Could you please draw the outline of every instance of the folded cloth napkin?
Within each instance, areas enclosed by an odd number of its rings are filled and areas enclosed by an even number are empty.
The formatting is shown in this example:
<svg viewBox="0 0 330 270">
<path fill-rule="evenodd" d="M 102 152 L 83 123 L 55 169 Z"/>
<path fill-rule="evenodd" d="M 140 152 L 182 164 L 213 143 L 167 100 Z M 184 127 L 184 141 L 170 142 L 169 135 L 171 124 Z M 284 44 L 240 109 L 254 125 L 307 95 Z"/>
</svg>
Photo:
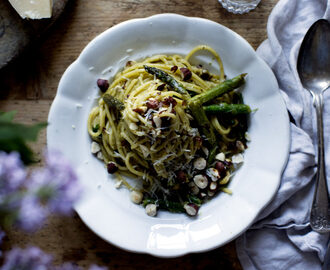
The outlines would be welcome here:
<svg viewBox="0 0 330 270">
<path fill-rule="evenodd" d="M 257 51 L 258 55 L 264 59 L 272 69 L 278 81 L 280 90 L 289 111 L 293 117 L 295 124 L 291 123 L 291 145 L 289 159 L 286 168 L 283 173 L 279 190 L 271 203 L 258 216 L 254 225 L 245 233 L 237 239 L 236 246 L 239 259 L 244 269 L 250 270 L 303 269 L 321 269 L 329 239 L 329 234 L 319 234 L 311 230 L 309 223 L 310 209 L 313 197 L 315 182 L 317 143 L 315 113 L 312 103 L 312 96 L 302 87 L 296 68 L 298 52 L 303 38 L 310 26 L 317 20 L 321 18 L 330 19 L 330 0 L 280 0 L 271 13 L 267 24 L 268 39 L 261 44 Z M 324 93 L 324 124 L 325 150 L 328 185 L 330 188 L 330 147 L 329 143 L 330 125 L 330 90 Z"/>
</svg>

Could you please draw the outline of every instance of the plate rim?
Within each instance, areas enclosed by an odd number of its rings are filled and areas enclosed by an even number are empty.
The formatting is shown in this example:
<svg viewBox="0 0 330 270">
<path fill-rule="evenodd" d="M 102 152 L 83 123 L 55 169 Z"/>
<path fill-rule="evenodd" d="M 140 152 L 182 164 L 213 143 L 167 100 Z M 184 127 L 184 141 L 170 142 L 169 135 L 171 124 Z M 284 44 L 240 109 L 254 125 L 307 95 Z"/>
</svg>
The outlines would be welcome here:
<svg viewBox="0 0 330 270">
<path fill-rule="evenodd" d="M 172 13 L 164 13 L 162 14 L 158 14 L 143 18 L 138 18 L 125 21 L 118 24 L 106 30 L 98 35 L 86 45 L 77 58 L 65 71 L 60 80 L 57 93 L 51 106 L 49 113 L 48 122 L 52 119 L 52 113 L 61 96 L 64 80 L 75 66 L 81 63 L 81 60 L 83 56 L 88 54 L 88 52 L 92 46 L 105 36 L 110 34 L 114 30 L 124 27 L 128 24 L 143 20 L 147 21 L 164 17 L 175 17 L 179 19 L 194 21 L 202 21 L 206 23 L 210 23 L 215 24 L 228 31 L 241 41 L 245 43 L 253 53 L 256 58 L 263 63 L 264 68 L 268 69 L 269 73 L 273 78 L 279 91 L 277 80 L 273 72 L 263 59 L 259 56 L 248 42 L 238 34 L 232 30 L 216 22 L 204 18 L 196 17 L 190 17 Z M 187 249 L 181 252 L 177 252 L 174 254 L 167 254 L 157 253 L 157 250 L 153 249 L 145 249 L 143 250 L 123 245 L 123 242 L 117 243 L 106 238 L 92 228 L 90 224 L 84 219 L 84 214 L 79 212 L 75 206 L 75 210 L 86 226 L 102 239 L 111 244 L 124 250 L 136 253 L 149 254 L 157 257 L 170 258 L 181 256 L 191 253 L 205 252 L 226 244 L 245 232 L 254 222 L 256 218 L 267 206 L 273 199 L 276 194 L 281 182 L 281 177 L 286 166 L 289 157 L 290 143 L 290 126 L 288 117 L 286 114 L 286 144 L 287 144 L 285 156 L 280 172 L 276 172 L 277 178 L 277 186 L 272 195 L 263 206 L 257 211 L 256 211 L 248 225 L 240 233 L 234 234 L 225 241 L 218 244 L 218 245 L 194 251 L 194 250 Z M 49 133 L 50 135 L 51 128 L 47 126 L 47 146 L 51 145 Z M 283 98 L 278 90 L 274 94 L 280 96 L 283 104 L 285 105 Z"/>
</svg>

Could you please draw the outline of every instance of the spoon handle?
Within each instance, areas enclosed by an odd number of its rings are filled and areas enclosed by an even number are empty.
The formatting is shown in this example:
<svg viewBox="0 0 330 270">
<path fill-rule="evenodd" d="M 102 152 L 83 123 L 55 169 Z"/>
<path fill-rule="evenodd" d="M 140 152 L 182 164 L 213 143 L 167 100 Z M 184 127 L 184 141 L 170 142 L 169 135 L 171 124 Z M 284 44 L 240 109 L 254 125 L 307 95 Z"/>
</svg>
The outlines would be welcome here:
<svg viewBox="0 0 330 270">
<path fill-rule="evenodd" d="M 313 202 L 312 205 L 310 219 L 310 224 L 313 230 L 321 233 L 325 233 L 330 232 L 330 217 L 329 198 L 325 168 L 324 155 L 323 123 L 322 111 L 323 105 L 323 97 L 322 93 L 313 93 L 314 106 L 316 110 L 317 122 L 318 144 L 318 162 L 316 178 L 316 184 Z"/>
</svg>

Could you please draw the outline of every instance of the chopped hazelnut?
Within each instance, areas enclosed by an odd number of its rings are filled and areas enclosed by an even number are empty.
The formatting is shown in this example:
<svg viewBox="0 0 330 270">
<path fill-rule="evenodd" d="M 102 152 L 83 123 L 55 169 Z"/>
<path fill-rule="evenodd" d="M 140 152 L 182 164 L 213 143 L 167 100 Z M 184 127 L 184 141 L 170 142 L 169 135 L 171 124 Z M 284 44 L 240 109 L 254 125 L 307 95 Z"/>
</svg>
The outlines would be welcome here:
<svg viewBox="0 0 330 270">
<path fill-rule="evenodd" d="M 199 189 L 194 182 L 191 182 L 187 185 L 190 187 L 192 194 L 196 195 L 199 194 L 200 189 L 199 191 Z"/>
<path fill-rule="evenodd" d="M 197 187 L 201 189 L 203 189 L 207 187 L 208 183 L 208 179 L 203 175 L 199 174 L 199 175 L 194 176 L 193 180 Z"/>
<path fill-rule="evenodd" d="M 157 90 L 161 91 L 164 90 L 164 89 L 166 85 L 167 84 L 162 84 L 158 86 L 157 89 Z"/>
<path fill-rule="evenodd" d="M 130 198 L 133 203 L 139 204 L 141 203 L 143 198 L 143 194 L 142 192 L 133 190 L 130 194 Z"/>
<path fill-rule="evenodd" d="M 146 103 L 148 109 L 157 109 L 159 106 L 159 101 L 153 98 L 151 98 L 147 100 Z"/>
<path fill-rule="evenodd" d="M 215 158 L 217 160 L 221 161 L 225 161 L 225 155 L 222 151 L 221 153 L 218 153 Z"/>
<path fill-rule="evenodd" d="M 245 132 L 245 138 L 248 142 L 251 141 L 250 134 L 247 132 Z"/>
<path fill-rule="evenodd" d="M 244 158 L 242 154 L 235 154 L 237 155 L 233 155 L 232 158 L 232 163 L 237 163 L 235 164 L 242 163 L 244 160 Z"/>
<path fill-rule="evenodd" d="M 163 104 L 169 106 L 171 103 L 173 108 L 174 107 L 177 105 L 177 101 L 171 96 L 170 96 L 166 98 L 165 98 L 163 102 Z"/>
<path fill-rule="evenodd" d="M 109 174 L 111 174 L 115 173 L 118 169 L 117 165 L 115 165 L 117 164 L 113 162 L 109 162 L 107 165 L 107 170 Z"/>
<path fill-rule="evenodd" d="M 236 147 L 240 152 L 241 150 L 241 152 L 245 150 L 245 146 L 244 145 L 241 141 L 237 140 L 236 143 Z"/>
<path fill-rule="evenodd" d="M 104 160 L 104 159 L 103 155 L 101 151 L 100 150 L 97 154 L 97 158 L 100 160 Z"/>
<path fill-rule="evenodd" d="M 174 74 L 178 69 L 178 66 L 173 66 L 172 68 L 171 66 L 171 70 Z"/>
<path fill-rule="evenodd" d="M 93 141 L 91 144 L 91 153 L 94 154 L 95 154 L 101 150 L 101 149 L 98 143 Z"/>
<path fill-rule="evenodd" d="M 145 210 L 147 215 L 152 217 L 156 216 L 157 212 L 157 206 L 154 204 L 147 204 Z"/>
<path fill-rule="evenodd" d="M 203 80 L 209 80 L 211 77 L 210 73 L 206 70 L 204 69 L 203 68 L 202 73 L 200 76 Z"/>
<path fill-rule="evenodd" d="M 106 80 L 102 79 L 98 79 L 97 81 L 97 85 L 99 88 L 103 93 L 106 92 L 109 87 L 109 82 Z"/>
<path fill-rule="evenodd" d="M 209 188 L 209 190 L 214 191 L 217 189 L 218 185 L 218 183 L 216 182 L 211 182 Z"/>
<path fill-rule="evenodd" d="M 187 68 L 180 68 L 181 74 L 182 79 L 185 81 L 189 80 L 190 78 L 191 80 L 192 75 L 191 71 Z"/>
<path fill-rule="evenodd" d="M 141 108 L 136 108 L 132 110 L 137 113 L 142 115 L 144 112 L 145 114 L 145 110 Z"/>
<path fill-rule="evenodd" d="M 134 63 L 134 62 L 130 60 L 126 62 L 126 67 L 131 67 Z"/>
<path fill-rule="evenodd" d="M 217 163 L 216 161 L 215 167 L 218 171 L 221 177 L 225 172 L 226 170 L 226 168 L 223 162 L 222 161 L 218 161 Z"/>
<path fill-rule="evenodd" d="M 185 211 L 186 209 L 186 213 L 190 216 L 196 216 L 198 212 L 199 208 L 196 204 L 192 203 L 187 203 L 189 204 L 185 204 L 184 207 Z"/>
<path fill-rule="evenodd" d="M 206 170 L 206 173 L 210 178 L 213 182 L 216 182 L 220 177 L 219 171 L 217 169 L 213 168 L 210 168 Z"/>
<path fill-rule="evenodd" d="M 196 159 L 195 159 L 193 163 L 194 169 L 201 170 L 205 169 L 205 168 L 207 164 L 206 159 L 205 159 L 201 157 L 200 157 Z"/>
</svg>

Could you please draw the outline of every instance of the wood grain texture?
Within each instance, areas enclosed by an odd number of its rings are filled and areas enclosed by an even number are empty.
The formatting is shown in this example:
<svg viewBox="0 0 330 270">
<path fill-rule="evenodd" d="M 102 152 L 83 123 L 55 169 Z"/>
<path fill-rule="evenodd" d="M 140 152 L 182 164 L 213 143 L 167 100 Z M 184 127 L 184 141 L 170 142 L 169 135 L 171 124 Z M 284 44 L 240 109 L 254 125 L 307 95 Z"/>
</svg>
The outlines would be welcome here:
<svg viewBox="0 0 330 270">
<path fill-rule="evenodd" d="M 21 57 L 0 71 L 0 110 L 18 110 L 16 120 L 26 123 L 34 123 L 40 121 L 46 121 L 51 103 L 56 94 L 58 83 L 65 69 L 76 59 L 83 48 L 99 33 L 118 23 L 129 19 L 149 16 L 155 14 L 168 12 L 191 16 L 203 17 L 220 23 L 235 31 L 243 37 L 256 49 L 266 37 L 266 27 L 267 19 L 272 9 L 278 0 L 263 0 L 255 10 L 245 15 L 237 15 L 231 14 L 221 7 L 217 0 L 111 0 L 70 0 L 64 13 L 47 35 L 37 44 Z M 53 216 L 42 230 L 33 235 L 29 235 L 10 229 L 2 247 L 6 250 L 16 245 L 23 247 L 30 244 L 39 246 L 47 252 L 52 253 L 57 264 L 67 261 L 73 261 L 82 266 L 87 266 L 93 263 L 110 267 L 110 269 L 233 269 L 241 269 L 235 250 L 234 241 L 215 250 L 199 254 L 192 254 L 173 259 L 161 259 L 141 254 L 134 254 L 124 251 L 105 242 L 96 236 L 83 224 L 77 215 L 66 218 Z M 46 145 L 46 134 L 43 130 L 37 144 L 32 145 L 37 153 L 41 154 Z"/>
</svg>

